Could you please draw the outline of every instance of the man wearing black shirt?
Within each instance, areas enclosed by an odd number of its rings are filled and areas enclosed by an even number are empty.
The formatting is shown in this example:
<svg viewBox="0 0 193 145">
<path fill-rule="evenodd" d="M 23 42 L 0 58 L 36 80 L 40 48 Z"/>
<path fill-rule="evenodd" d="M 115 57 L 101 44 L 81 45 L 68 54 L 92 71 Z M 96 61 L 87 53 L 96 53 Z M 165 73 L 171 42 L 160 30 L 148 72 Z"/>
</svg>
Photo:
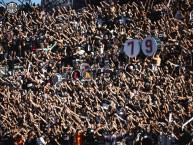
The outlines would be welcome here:
<svg viewBox="0 0 193 145">
<path fill-rule="evenodd" d="M 85 145 L 89 145 L 93 144 L 94 145 L 95 141 L 94 136 L 94 131 L 90 128 L 88 128 L 87 131 L 85 138 Z"/>
<path fill-rule="evenodd" d="M 85 51 L 87 54 L 91 54 L 92 50 L 93 52 L 92 46 L 88 40 L 87 41 L 85 47 Z"/>
<path fill-rule="evenodd" d="M 142 145 L 152 145 L 152 138 L 150 134 L 150 130 L 151 129 L 147 128 L 147 132 L 144 132 L 143 134 L 142 141 Z"/>
<path fill-rule="evenodd" d="M 3 140 L 4 145 L 14 145 L 14 139 L 11 137 L 9 136 Z"/>
</svg>

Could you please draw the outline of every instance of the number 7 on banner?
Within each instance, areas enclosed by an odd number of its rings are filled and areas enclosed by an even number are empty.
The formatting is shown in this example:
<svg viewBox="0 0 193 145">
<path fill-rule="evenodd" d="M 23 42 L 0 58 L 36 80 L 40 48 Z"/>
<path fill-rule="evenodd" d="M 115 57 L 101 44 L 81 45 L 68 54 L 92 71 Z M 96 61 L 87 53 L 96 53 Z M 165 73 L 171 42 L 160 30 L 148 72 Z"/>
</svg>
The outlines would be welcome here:
<svg viewBox="0 0 193 145">
<path fill-rule="evenodd" d="M 124 50 L 125 54 L 131 58 L 135 57 L 139 54 L 140 50 L 140 47 L 139 40 L 135 39 L 129 39 L 125 42 L 124 46 Z"/>
</svg>

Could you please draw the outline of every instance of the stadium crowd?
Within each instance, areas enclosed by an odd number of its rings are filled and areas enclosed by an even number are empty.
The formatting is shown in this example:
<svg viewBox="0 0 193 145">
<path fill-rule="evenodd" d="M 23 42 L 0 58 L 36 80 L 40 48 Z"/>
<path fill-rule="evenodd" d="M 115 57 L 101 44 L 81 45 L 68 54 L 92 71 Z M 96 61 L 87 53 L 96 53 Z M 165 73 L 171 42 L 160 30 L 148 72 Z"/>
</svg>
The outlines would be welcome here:
<svg viewBox="0 0 193 145">
<path fill-rule="evenodd" d="M 128 2 L 119 1 L 103 1 L 98 5 L 89 5 L 79 10 L 63 6 L 34 6 L 21 9 L 15 14 L 2 13 L 0 29 L 0 65 L 9 67 L 7 71 L 0 70 L 3 75 L 0 79 L 0 145 L 125 145 L 193 145 L 193 123 L 189 122 L 186 126 L 182 125 L 193 117 L 193 46 L 193 20 L 191 16 L 193 1 L 189 0 L 173 0 L 169 2 L 165 0 L 132 0 Z M 127 39 L 137 39 L 141 40 L 149 36 L 158 38 L 163 46 L 151 57 L 145 56 L 142 52 L 134 58 L 129 58 L 124 51 L 124 44 Z M 84 71 L 83 64 L 89 64 L 86 69 L 89 68 L 89 79 L 79 76 L 79 78 L 72 78 L 71 73 L 77 70 Z M 125 69 L 126 65 L 133 66 Z"/>
</svg>

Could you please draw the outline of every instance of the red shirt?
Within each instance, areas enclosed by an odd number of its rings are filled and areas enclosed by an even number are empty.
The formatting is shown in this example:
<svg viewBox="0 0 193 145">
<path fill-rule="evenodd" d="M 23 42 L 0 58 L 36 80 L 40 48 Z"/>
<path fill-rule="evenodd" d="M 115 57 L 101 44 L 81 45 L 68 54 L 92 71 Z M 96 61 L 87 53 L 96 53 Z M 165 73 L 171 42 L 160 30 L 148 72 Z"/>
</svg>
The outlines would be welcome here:
<svg viewBox="0 0 193 145">
<path fill-rule="evenodd" d="M 77 135 L 76 133 L 76 144 L 74 145 L 82 145 L 83 143 L 82 142 L 83 138 L 83 134 L 82 133 L 78 133 Z"/>
</svg>

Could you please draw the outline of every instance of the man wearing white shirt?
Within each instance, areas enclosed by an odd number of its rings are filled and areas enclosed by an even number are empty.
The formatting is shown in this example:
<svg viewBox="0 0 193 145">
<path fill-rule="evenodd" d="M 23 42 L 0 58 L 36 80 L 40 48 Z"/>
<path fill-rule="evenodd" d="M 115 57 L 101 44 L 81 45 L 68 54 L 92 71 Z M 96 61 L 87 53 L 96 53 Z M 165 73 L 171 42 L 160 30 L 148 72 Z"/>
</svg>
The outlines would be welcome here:
<svg viewBox="0 0 193 145">
<path fill-rule="evenodd" d="M 46 145 L 46 143 L 42 136 L 39 136 L 36 141 L 37 143 L 37 145 Z"/>
</svg>

